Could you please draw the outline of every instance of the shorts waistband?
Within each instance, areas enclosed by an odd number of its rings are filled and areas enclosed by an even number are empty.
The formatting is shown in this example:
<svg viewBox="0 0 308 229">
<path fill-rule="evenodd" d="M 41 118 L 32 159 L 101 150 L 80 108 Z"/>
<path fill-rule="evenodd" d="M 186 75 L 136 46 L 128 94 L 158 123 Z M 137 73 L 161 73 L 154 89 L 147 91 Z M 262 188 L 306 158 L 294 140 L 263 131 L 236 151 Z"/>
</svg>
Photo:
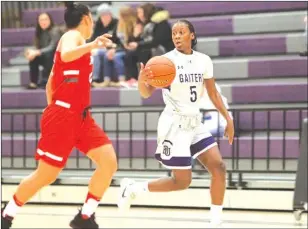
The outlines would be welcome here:
<svg viewBox="0 0 308 229">
<path fill-rule="evenodd" d="M 178 112 L 169 108 L 165 108 L 163 111 L 164 114 L 170 115 L 181 116 L 185 116 L 191 118 L 200 117 L 202 116 L 201 112 L 191 113 Z"/>
</svg>

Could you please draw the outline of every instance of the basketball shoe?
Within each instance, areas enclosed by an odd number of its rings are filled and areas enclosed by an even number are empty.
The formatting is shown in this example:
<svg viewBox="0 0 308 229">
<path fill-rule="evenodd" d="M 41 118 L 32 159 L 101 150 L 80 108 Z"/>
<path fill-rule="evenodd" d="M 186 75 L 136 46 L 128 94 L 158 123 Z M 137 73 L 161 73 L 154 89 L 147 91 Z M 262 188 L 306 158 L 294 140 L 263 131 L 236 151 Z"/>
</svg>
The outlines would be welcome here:
<svg viewBox="0 0 308 229">
<path fill-rule="evenodd" d="M 9 216 L 3 216 L 3 212 L 6 206 L 4 206 L 1 210 L 1 223 L 2 227 L 0 228 L 4 229 L 8 229 L 11 228 L 12 224 L 12 222 L 13 218 Z"/>
<path fill-rule="evenodd" d="M 74 229 L 88 229 L 86 228 L 98 229 L 99 227 L 97 223 L 96 224 L 95 216 L 95 212 L 90 218 L 86 219 L 85 220 L 82 216 L 81 211 L 80 209 L 78 213 L 70 223 L 70 227 Z"/>
<path fill-rule="evenodd" d="M 127 178 L 125 178 L 121 181 L 120 188 L 120 194 L 118 204 L 118 208 L 121 210 L 127 210 L 129 209 L 131 205 L 131 201 L 136 198 L 137 193 L 134 189 L 133 187 L 135 183 L 135 181 Z"/>
</svg>

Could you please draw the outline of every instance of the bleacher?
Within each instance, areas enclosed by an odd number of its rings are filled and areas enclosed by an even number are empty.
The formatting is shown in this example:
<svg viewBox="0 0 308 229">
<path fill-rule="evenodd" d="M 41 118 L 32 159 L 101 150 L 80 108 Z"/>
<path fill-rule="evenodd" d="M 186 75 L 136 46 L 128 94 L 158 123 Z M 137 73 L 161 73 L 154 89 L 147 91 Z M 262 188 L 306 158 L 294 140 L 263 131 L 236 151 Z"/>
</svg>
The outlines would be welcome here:
<svg viewBox="0 0 308 229">
<path fill-rule="evenodd" d="M 228 146 L 226 139 L 219 139 L 220 148 L 230 170 L 261 171 L 296 171 L 300 137 L 301 121 L 307 116 L 307 58 L 298 55 L 305 47 L 305 43 L 303 18 L 307 13 L 307 2 L 185 2 L 177 4 L 173 2 L 160 2 L 156 4 L 170 11 L 172 22 L 184 17 L 194 24 L 198 38 L 197 50 L 206 53 L 214 60 L 214 75 L 222 89 L 222 92 L 229 102 L 235 118 L 237 135 L 233 147 Z M 16 29 L 12 28 L 2 29 L 2 143 L 3 169 L 22 168 L 35 168 L 33 157 L 39 132 L 40 111 L 46 106 L 45 91 L 40 89 L 35 91 L 23 89 L 29 82 L 29 68 L 23 54 L 24 47 L 32 46 L 35 19 L 41 9 L 22 11 L 22 21 L 25 27 Z M 157 90 L 150 99 L 142 99 L 136 89 L 112 88 L 92 89 L 93 115 L 99 124 L 107 131 L 114 143 L 118 154 L 120 170 L 163 170 L 154 158 L 156 143 L 156 125 L 163 103 L 161 92 Z M 88 169 L 94 166 L 75 149 L 67 167 L 73 169 Z M 63 23 L 63 8 L 43 9 L 52 15 L 56 23 Z M 118 8 L 125 3 L 115 2 L 113 6 Z"/>
</svg>

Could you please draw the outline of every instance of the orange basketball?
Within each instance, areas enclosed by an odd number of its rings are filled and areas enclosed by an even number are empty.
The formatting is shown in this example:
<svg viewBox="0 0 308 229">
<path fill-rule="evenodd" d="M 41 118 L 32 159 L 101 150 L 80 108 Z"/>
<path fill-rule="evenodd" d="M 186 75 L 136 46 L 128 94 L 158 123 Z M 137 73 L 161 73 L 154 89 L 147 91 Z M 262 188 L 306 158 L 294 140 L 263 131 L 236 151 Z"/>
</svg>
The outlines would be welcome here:
<svg viewBox="0 0 308 229">
<path fill-rule="evenodd" d="M 145 67 L 149 67 L 153 73 L 154 78 L 147 82 L 152 86 L 158 88 L 164 88 L 170 86 L 174 79 L 176 74 L 176 70 L 175 66 L 171 60 L 166 57 L 160 56 L 155 56 L 148 61 Z"/>
</svg>

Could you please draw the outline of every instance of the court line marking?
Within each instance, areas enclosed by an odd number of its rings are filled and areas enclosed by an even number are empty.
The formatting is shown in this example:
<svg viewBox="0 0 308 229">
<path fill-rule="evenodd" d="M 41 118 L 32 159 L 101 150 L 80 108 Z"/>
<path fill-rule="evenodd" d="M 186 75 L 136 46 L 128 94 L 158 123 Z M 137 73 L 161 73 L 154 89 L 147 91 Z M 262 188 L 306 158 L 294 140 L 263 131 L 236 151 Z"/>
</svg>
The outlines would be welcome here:
<svg viewBox="0 0 308 229">
<path fill-rule="evenodd" d="M 129 219 L 134 220 L 132 219 L 147 220 L 169 221 L 186 222 L 191 222 L 208 223 L 211 221 L 210 220 L 206 218 L 202 219 L 198 218 L 190 218 L 168 217 L 151 217 L 147 216 L 143 217 L 139 216 L 118 216 L 110 215 L 108 216 L 96 215 L 96 218 L 105 219 Z M 302 228 L 300 227 L 306 228 L 305 225 L 307 225 L 308 224 L 297 225 L 294 223 L 287 223 L 268 221 L 238 220 L 224 220 L 224 223 L 233 224 L 255 224 L 260 225 L 291 226 L 296 226 L 296 228 Z M 49 216 L 65 216 L 74 217 L 74 215 L 57 213 L 20 213 L 20 215 Z"/>
</svg>

